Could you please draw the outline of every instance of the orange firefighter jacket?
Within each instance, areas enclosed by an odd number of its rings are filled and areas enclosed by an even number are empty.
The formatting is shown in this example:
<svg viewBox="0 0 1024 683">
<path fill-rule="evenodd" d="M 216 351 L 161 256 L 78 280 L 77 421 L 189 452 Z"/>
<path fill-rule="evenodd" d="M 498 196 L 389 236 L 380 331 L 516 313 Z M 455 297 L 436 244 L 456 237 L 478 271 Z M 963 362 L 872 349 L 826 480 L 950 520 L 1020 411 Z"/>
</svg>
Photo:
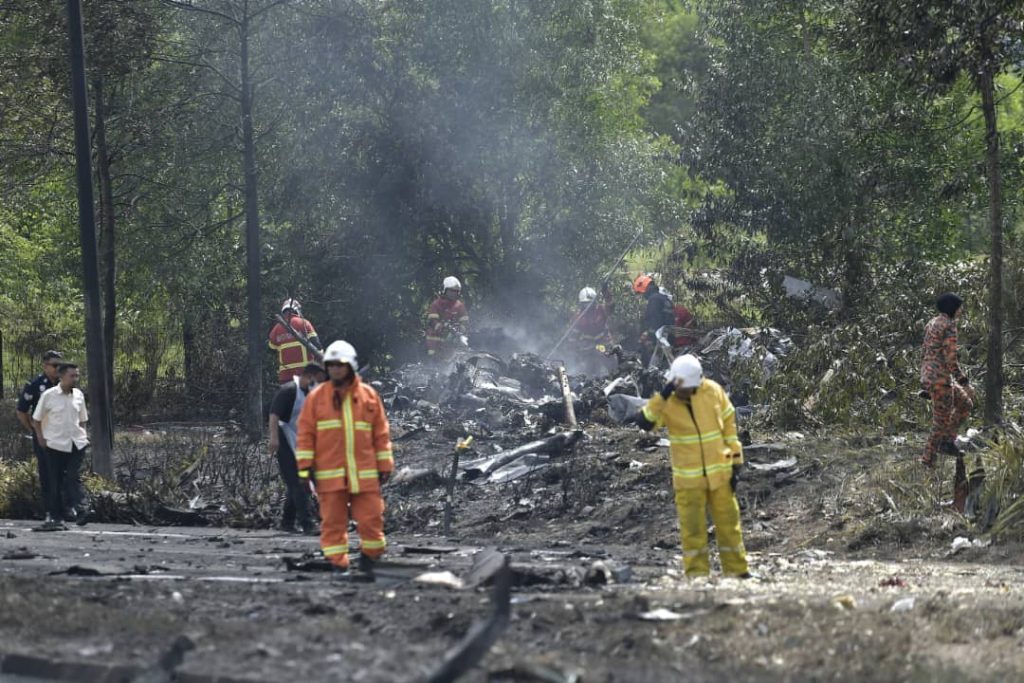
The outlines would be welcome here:
<svg viewBox="0 0 1024 683">
<path fill-rule="evenodd" d="M 299 418 L 296 451 L 297 466 L 301 477 L 308 478 L 312 470 L 317 492 L 347 490 L 353 494 L 380 491 L 378 473 L 394 471 L 394 464 L 388 422 L 381 399 L 373 388 L 365 384 L 357 376 L 345 390 L 337 390 L 330 381 L 318 386 L 307 396 Z"/>
</svg>

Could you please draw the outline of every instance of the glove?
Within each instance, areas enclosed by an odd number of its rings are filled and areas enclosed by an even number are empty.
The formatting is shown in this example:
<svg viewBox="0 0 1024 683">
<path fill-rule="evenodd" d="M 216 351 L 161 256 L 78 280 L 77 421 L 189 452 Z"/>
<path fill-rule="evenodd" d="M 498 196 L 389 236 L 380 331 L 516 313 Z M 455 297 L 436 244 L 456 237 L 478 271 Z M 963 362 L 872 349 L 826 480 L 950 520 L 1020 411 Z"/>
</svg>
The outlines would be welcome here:
<svg viewBox="0 0 1024 683">
<path fill-rule="evenodd" d="M 382 485 L 387 483 L 391 476 L 391 472 L 379 472 L 378 475 L 379 480 Z"/>
<path fill-rule="evenodd" d="M 663 387 L 660 393 L 663 399 L 668 400 L 671 395 L 675 390 L 675 382 L 671 381 Z"/>
<path fill-rule="evenodd" d="M 732 470 L 730 481 L 730 486 L 734 494 L 736 493 L 741 465 L 733 465 Z"/>
</svg>

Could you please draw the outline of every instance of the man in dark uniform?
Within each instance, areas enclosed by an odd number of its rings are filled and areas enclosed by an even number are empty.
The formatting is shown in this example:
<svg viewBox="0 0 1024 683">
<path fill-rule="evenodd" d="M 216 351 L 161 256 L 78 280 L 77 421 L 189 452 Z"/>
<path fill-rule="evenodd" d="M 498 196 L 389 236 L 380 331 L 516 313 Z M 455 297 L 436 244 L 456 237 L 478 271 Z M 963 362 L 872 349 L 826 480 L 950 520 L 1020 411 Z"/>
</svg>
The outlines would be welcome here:
<svg viewBox="0 0 1024 683">
<path fill-rule="evenodd" d="M 323 367 L 315 363 L 309 363 L 302 370 L 301 374 L 280 388 L 272 402 L 269 421 L 269 448 L 272 455 L 276 455 L 281 476 L 286 488 L 286 495 L 281 524 L 281 529 L 294 534 L 298 521 L 298 530 L 307 535 L 319 535 L 319 529 L 311 515 L 308 482 L 299 480 L 295 451 L 298 419 L 306 398 L 317 384 L 326 380 L 326 373 Z"/>
<path fill-rule="evenodd" d="M 642 274 L 633 281 L 633 290 L 647 300 L 643 320 L 643 331 L 639 340 L 641 349 L 641 360 L 645 366 L 650 360 L 658 343 L 656 333 L 661 327 L 675 325 L 675 313 L 671 299 L 663 293 L 661 289 L 650 275 Z"/>
<path fill-rule="evenodd" d="M 57 385 L 58 381 L 58 374 L 57 369 L 63 357 L 59 351 L 49 350 L 42 355 L 43 370 L 38 376 L 27 382 L 19 396 L 16 407 L 16 415 L 19 423 L 32 434 L 33 449 L 37 462 L 37 466 L 42 498 L 44 502 L 49 500 L 48 494 L 49 478 L 46 450 L 39 445 L 31 420 L 31 416 L 34 412 L 40 397 L 44 391 Z M 46 519 L 50 518 L 49 512 Z"/>
</svg>

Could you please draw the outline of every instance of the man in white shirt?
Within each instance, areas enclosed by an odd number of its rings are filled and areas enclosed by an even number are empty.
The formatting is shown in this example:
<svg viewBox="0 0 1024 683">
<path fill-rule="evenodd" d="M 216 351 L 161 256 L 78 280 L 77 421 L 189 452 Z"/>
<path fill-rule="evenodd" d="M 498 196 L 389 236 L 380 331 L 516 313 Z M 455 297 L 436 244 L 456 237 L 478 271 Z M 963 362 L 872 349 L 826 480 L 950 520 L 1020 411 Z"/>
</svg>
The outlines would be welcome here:
<svg viewBox="0 0 1024 683">
<path fill-rule="evenodd" d="M 40 529 L 53 530 L 67 529 L 63 522 L 65 510 L 71 506 L 77 509 L 77 524 L 84 525 L 88 520 L 88 510 L 81 482 L 81 467 L 89 442 L 85 426 L 88 420 L 84 394 L 77 386 L 80 375 L 78 366 L 72 363 L 62 363 L 58 368 L 58 385 L 47 390 L 41 395 L 32 417 L 32 423 L 40 446 L 46 449 L 50 479 L 47 505 L 50 518 Z"/>
</svg>

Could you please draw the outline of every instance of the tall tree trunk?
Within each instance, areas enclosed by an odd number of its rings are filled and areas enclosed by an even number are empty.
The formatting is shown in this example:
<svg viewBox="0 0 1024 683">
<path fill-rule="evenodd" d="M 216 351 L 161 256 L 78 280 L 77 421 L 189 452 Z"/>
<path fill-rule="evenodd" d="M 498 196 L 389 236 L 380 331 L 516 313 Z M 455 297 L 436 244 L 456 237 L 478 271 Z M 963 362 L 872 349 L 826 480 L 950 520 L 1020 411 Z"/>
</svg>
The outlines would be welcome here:
<svg viewBox="0 0 1024 683">
<path fill-rule="evenodd" d="M 185 396 L 190 401 L 198 400 L 199 394 L 197 383 L 197 373 L 195 360 L 199 352 L 196 345 L 195 325 L 193 321 L 194 315 L 187 305 L 182 307 L 182 329 L 183 365 Z"/>
<path fill-rule="evenodd" d="M 107 364 L 107 382 L 109 401 L 114 402 L 114 359 L 116 316 L 115 282 L 116 278 L 115 243 L 115 222 L 111 174 L 111 159 L 106 138 L 104 85 L 102 77 L 94 80 L 95 138 L 99 192 L 100 242 L 101 251 L 104 316 L 103 314 L 104 348 Z"/>
<path fill-rule="evenodd" d="M 986 155 L 989 192 L 989 215 L 991 236 L 990 253 L 990 283 L 988 352 L 986 373 L 984 419 L 987 424 L 995 424 L 1000 420 L 1002 411 L 1003 371 L 1003 305 L 1003 236 L 1001 202 L 1001 187 L 998 126 L 994 95 L 994 80 L 991 51 L 984 38 L 982 52 L 983 64 L 978 81 L 986 127 L 987 150 Z"/>
<path fill-rule="evenodd" d="M 262 389 L 262 358 L 263 354 L 261 316 L 261 270 L 256 155 L 252 115 L 252 102 L 253 92 L 250 78 L 249 49 L 249 22 L 247 14 L 239 24 L 240 54 L 241 119 L 242 128 L 247 266 L 247 337 L 249 396 L 247 427 L 251 436 L 256 439 L 262 434 L 263 412 Z"/>
</svg>

